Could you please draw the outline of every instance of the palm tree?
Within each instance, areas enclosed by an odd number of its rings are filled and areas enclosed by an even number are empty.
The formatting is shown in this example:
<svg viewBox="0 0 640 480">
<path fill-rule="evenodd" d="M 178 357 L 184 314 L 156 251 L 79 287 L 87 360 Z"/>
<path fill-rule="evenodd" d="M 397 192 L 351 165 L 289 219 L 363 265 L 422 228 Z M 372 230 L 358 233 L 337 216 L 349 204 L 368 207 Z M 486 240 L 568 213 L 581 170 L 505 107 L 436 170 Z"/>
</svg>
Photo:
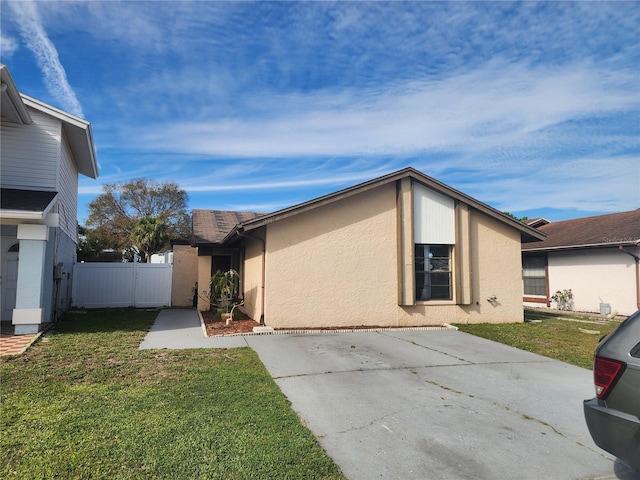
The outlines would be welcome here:
<svg viewBox="0 0 640 480">
<path fill-rule="evenodd" d="M 139 220 L 131 233 L 131 239 L 137 248 L 141 256 L 141 261 L 150 263 L 151 259 L 151 255 L 161 249 L 169 239 L 167 231 L 168 227 L 165 223 L 156 217 L 148 216 Z"/>
</svg>

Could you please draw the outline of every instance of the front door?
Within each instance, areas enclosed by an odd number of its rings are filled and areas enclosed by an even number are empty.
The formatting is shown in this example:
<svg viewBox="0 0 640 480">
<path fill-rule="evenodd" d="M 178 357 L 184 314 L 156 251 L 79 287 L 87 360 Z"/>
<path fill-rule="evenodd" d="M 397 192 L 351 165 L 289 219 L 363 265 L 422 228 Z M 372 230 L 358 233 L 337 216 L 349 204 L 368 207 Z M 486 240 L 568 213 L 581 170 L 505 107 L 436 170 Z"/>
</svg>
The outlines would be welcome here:
<svg viewBox="0 0 640 480">
<path fill-rule="evenodd" d="M 19 242 L 16 238 L 2 238 L 0 245 L 2 256 L 0 268 L 1 300 L 1 320 L 12 320 L 12 316 L 16 301 L 17 280 L 18 268 Z"/>
<path fill-rule="evenodd" d="M 232 268 L 231 263 L 231 255 L 213 255 L 211 265 L 211 276 L 215 275 L 216 271 L 227 272 Z"/>
</svg>

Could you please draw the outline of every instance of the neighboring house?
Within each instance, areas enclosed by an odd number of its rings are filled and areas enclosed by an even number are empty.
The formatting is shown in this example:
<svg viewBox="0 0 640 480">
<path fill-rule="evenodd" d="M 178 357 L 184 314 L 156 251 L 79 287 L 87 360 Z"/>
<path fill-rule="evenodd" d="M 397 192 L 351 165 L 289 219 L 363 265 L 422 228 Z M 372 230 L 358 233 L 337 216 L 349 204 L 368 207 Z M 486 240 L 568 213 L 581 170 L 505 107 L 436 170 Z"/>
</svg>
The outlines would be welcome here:
<svg viewBox="0 0 640 480">
<path fill-rule="evenodd" d="M 78 173 L 96 179 L 98 172 L 90 124 L 84 120 L 19 93 L 6 66 L 0 63 L 1 83 L 1 124 L 0 193 L 2 302 L 1 319 L 13 321 L 16 333 L 31 333 L 39 331 L 44 323 L 48 322 L 70 305 L 72 267 L 76 259 Z"/>
<path fill-rule="evenodd" d="M 541 218 L 527 222 L 548 236 L 543 242 L 522 245 L 524 304 L 531 306 L 552 306 L 551 297 L 558 290 L 571 289 L 574 297 L 574 310 L 599 313 L 601 303 L 609 305 L 611 310 L 627 316 L 640 308 L 640 208 L 633 211 L 553 222 Z"/>
<path fill-rule="evenodd" d="M 201 292 L 217 269 L 237 268 L 242 276 L 241 291 L 247 304 L 243 308 L 251 317 L 275 328 L 361 326 L 414 326 L 461 322 L 515 322 L 523 320 L 521 277 L 521 242 L 542 241 L 544 234 L 412 168 L 405 169 L 271 214 L 193 210 L 193 247 L 197 248 L 197 275 L 182 278 L 190 286 L 197 281 Z M 208 302 L 200 298 L 197 305 L 200 310 L 210 309 Z M 183 254 L 174 250 L 174 269 Z"/>
</svg>

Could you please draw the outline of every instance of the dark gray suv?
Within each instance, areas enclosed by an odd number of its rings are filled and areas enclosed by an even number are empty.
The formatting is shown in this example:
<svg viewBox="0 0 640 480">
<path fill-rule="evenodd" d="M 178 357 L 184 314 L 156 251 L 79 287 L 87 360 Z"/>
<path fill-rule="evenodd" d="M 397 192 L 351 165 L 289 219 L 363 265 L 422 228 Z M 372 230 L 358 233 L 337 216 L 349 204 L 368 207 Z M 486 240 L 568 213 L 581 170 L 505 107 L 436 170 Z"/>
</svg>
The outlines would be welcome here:
<svg viewBox="0 0 640 480">
<path fill-rule="evenodd" d="M 596 393 L 596 398 L 584 401 L 584 412 L 587 425 L 594 442 L 601 448 L 614 455 L 628 465 L 640 470 L 640 310 L 622 322 L 617 329 L 602 339 L 595 350 L 594 369 L 594 378 Z"/>
</svg>

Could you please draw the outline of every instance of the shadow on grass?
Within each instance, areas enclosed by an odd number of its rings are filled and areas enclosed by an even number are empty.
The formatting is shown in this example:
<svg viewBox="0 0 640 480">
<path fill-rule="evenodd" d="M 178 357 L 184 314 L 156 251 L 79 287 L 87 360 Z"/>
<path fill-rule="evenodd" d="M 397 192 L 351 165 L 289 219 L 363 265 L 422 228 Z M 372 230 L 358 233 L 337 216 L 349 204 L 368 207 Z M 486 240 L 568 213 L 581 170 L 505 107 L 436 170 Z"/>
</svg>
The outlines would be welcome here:
<svg viewBox="0 0 640 480">
<path fill-rule="evenodd" d="M 124 308 L 120 309 L 106 309 L 72 310 L 68 312 L 58 320 L 52 324 L 51 329 L 53 333 L 90 333 L 129 332 L 148 331 L 159 313 L 161 309 L 145 309 Z"/>
</svg>

